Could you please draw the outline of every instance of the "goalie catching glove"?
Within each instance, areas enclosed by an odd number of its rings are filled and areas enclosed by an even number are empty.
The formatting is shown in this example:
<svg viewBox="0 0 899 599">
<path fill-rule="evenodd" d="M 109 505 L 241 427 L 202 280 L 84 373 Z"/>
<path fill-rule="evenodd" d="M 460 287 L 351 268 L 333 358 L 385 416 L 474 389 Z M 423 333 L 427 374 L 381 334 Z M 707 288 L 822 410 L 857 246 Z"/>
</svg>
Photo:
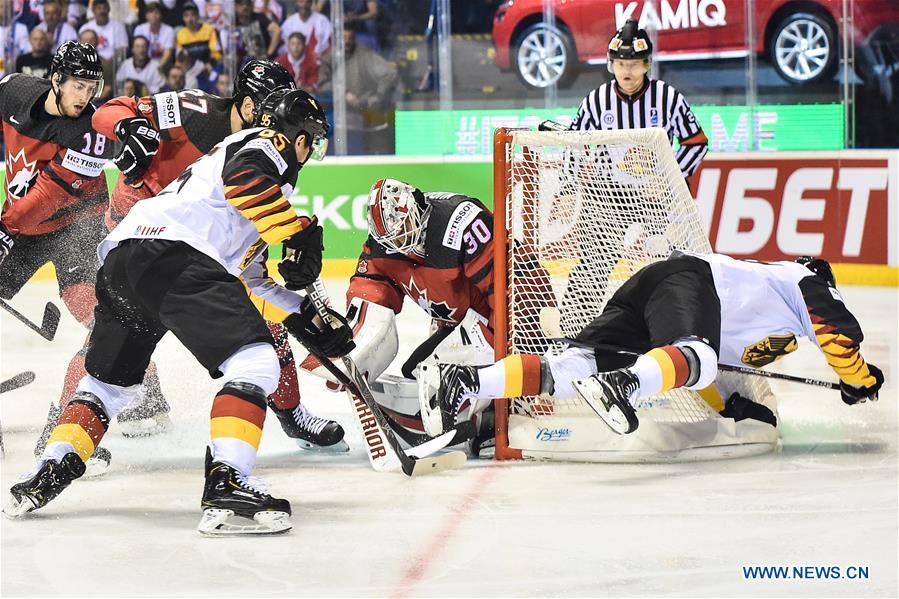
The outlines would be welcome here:
<svg viewBox="0 0 899 599">
<path fill-rule="evenodd" d="M 284 242 L 284 257 L 278 265 L 278 271 L 284 279 L 286 288 L 292 290 L 300 290 L 314 283 L 321 271 L 322 265 L 323 237 L 323 230 L 316 218 L 299 217 L 304 228 Z"/>
<path fill-rule="evenodd" d="M 867 366 L 870 373 L 874 379 L 874 384 L 867 386 L 854 386 L 841 381 L 840 388 L 843 402 L 849 405 L 853 405 L 857 403 L 862 403 L 866 401 L 877 401 L 879 392 L 884 382 L 884 376 L 881 370 L 872 364 L 868 363 Z"/>
<path fill-rule="evenodd" d="M 298 312 L 287 317 L 283 323 L 288 332 L 309 348 L 322 355 L 329 358 L 339 358 L 349 353 L 354 347 L 352 339 L 352 331 L 346 319 L 337 312 L 329 308 L 327 310 L 335 324 L 340 324 L 335 327 L 324 322 L 318 314 L 316 309 L 309 297 L 305 297 Z"/>
<path fill-rule="evenodd" d="M 121 120 L 116 125 L 114 130 L 117 138 L 125 144 L 121 151 L 113 160 L 114 164 L 125 176 L 125 182 L 129 185 L 134 185 L 139 182 L 151 164 L 153 159 L 157 153 L 160 143 L 160 135 L 147 118 L 136 117 Z"/>
</svg>

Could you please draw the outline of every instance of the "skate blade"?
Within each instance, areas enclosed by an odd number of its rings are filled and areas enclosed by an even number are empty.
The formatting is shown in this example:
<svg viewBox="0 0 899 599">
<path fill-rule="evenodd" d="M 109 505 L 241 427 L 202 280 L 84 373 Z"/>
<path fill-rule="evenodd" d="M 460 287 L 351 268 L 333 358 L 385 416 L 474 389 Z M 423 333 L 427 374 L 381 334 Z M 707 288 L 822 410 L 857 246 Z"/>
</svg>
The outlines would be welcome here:
<svg viewBox="0 0 899 599">
<path fill-rule="evenodd" d="M 606 406 L 602 385 L 592 377 L 571 382 L 576 392 L 584 401 L 604 422 L 613 432 L 620 435 L 629 434 L 638 427 L 632 424 L 621 407 L 615 404 Z"/>
<path fill-rule="evenodd" d="M 256 513 L 252 520 L 235 515 L 232 510 L 220 509 L 206 509 L 197 528 L 199 534 L 212 537 L 249 535 L 256 536 L 266 536 L 284 534 L 293 527 L 286 512 L 274 511 L 264 511 Z"/>
<path fill-rule="evenodd" d="M 106 473 L 110 466 L 110 462 L 103 459 L 91 456 L 85 464 L 85 473 L 81 477 L 86 479 L 98 477 Z"/>
<path fill-rule="evenodd" d="M 329 446 L 322 446 L 300 439 L 293 439 L 297 446 L 297 447 L 305 452 L 317 454 L 338 454 L 348 452 L 350 449 L 347 443 L 343 440 Z"/>
<path fill-rule="evenodd" d="M 23 495 L 22 500 L 17 500 L 14 496 L 10 494 L 9 501 L 2 511 L 5 516 L 10 519 L 16 519 L 20 518 L 27 513 L 37 508 L 36 504 L 28 495 Z"/>
<path fill-rule="evenodd" d="M 118 422 L 119 427 L 123 436 L 130 438 L 152 436 L 160 434 L 168 430 L 171 424 L 171 419 L 167 413 L 163 413 L 147 418 Z"/>
</svg>

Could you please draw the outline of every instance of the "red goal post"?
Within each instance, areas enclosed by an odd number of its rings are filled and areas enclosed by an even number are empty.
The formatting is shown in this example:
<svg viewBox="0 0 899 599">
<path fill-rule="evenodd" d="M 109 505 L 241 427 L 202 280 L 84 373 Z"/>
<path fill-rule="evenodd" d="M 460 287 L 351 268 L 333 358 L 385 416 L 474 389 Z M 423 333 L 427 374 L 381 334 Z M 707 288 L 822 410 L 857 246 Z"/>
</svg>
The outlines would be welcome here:
<svg viewBox="0 0 899 599">
<path fill-rule="evenodd" d="M 565 347 L 548 339 L 573 335 L 598 315 L 615 289 L 646 263 L 666 258 L 672 249 L 711 252 L 697 209 L 680 173 L 669 141 L 663 130 L 544 132 L 499 128 L 494 135 L 494 235 L 495 359 L 514 353 L 559 352 Z M 558 400 L 548 397 L 517 398 L 496 401 L 496 458 L 501 460 L 526 458 L 616 462 L 710 459 L 762 453 L 775 448 L 779 438 L 775 428 L 753 421 L 736 422 L 718 415 L 724 398 L 735 390 L 776 410 L 776 402 L 766 382 L 756 377 L 721 372 L 714 387 L 699 393 L 682 389 L 644 400 L 637 406 L 641 424 L 633 435 L 615 435 L 578 400 Z"/>
</svg>

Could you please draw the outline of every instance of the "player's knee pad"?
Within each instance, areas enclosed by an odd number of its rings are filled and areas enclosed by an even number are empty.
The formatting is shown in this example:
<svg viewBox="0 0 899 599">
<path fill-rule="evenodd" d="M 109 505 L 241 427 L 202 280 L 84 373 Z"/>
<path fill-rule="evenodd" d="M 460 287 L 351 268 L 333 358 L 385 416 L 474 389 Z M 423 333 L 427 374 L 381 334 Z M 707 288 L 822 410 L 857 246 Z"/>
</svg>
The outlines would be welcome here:
<svg viewBox="0 0 899 599">
<path fill-rule="evenodd" d="M 252 384 L 263 390 L 265 396 L 271 395 L 277 388 L 280 376 L 280 366 L 277 355 L 273 346 L 267 343 L 257 343 L 243 346 L 222 363 L 219 369 L 227 386 L 238 382 Z"/>
<path fill-rule="evenodd" d="M 75 395 L 81 398 L 92 396 L 98 400 L 109 417 L 113 418 L 132 403 L 139 399 L 140 384 L 124 387 L 103 382 L 88 373 L 81 380 L 76 388 Z"/>
<path fill-rule="evenodd" d="M 674 342 L 674 346 L 681 350 L 687 360 L 690 371 L 690 375 L 687 382 L 684 386 L 689 389 L 703 389 L 712 383 L 717 376 L 718 364 L 718 356 L 714 349 L 706 343 L 697 339 L 688 339 Z"/>
<path fill-rule="evenodd" d="M 560 354 L 556 355 L 546 355 L 543 359 L 549 368 L 549 373 L 552 378 L 552 389 L 547 390 L 557 399 L 565 399 L 575 397 L 575 391 L 571 381 L 583 379 L 596 374 L 597 370 L 596 360 L 591 349 L 579 347 L 570 347 Z M 541 384 L 541 392 L 545 385 Z"/>
</svg>

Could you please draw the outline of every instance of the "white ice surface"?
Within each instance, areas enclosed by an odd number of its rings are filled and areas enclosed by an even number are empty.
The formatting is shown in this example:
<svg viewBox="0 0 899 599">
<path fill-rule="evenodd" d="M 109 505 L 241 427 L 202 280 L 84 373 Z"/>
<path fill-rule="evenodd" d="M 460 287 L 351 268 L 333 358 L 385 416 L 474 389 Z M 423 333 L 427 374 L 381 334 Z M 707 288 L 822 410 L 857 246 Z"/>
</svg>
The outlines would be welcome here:
<svg viewBox="0 0 899 599">
<path fill-rule="evenodd" d="M 204 446 L 208 433 L 208 412 L 217 386 L 170 335 L 155 354 L 164 389 L 173 407 L 174 430 L 157 438 L 123 439 L 114 423 L 103 443 L 113 452 L 113 468 L 101 479 L 77 481 L 50 505 L 21 522 L 0 519 L 2 596 L 203 596 L 214 597 L 301 596 L 897 596 L 897 303 L 897 289 L 847 288 L 843 292 L 866 330 L 865 356 L 884 370 L 888 381 L 878 404 L 847 407 L 836 392 L 775 382 L 783 430 L 782 453 L 733 461 L 655 465 L 621 465 L 469 462 L 464 470 L 413 480 L 398 474 L 379 474 L 370 469 L 343 395 L 330 394 L 313 376 L 300 378 L 305 401 L 315 412 L 340 420 L 354 450 L 340 458 L 300 455 L 271 416 L 267 422 L 256 473 L 271 482 L 273 493 L 292 500 L 294 530 L 284 537 L 210 539 L 197 536 Z M 0 381 L 24 370 L 35 370 L 38 380 L 23 389 L 0 396 L 6 457 L 2 462 L 2 494 L 33 464 L 32 448 L 50 402 L 57 399 L 68 358 L 80 347 L 85 333 L 64 309 L 57 340 L 47 343 L 3 312 Z M 867 580 L 745 580 L 740 567 L 755 565 L 868 567 Z M 816 349 L 806 345 L 778 365 L 784 371 L 823 378 L 832 376 Z M 46 300 L 58 301 L 54 283 L 32 282 L 12 303 L 36 321 Z M 426 319 L 403 315 L 400 352 L 409 352 L 425 334 Z M 345 282 L 329 284 L 331 295 L 341 303 Z"/>
</svg>

